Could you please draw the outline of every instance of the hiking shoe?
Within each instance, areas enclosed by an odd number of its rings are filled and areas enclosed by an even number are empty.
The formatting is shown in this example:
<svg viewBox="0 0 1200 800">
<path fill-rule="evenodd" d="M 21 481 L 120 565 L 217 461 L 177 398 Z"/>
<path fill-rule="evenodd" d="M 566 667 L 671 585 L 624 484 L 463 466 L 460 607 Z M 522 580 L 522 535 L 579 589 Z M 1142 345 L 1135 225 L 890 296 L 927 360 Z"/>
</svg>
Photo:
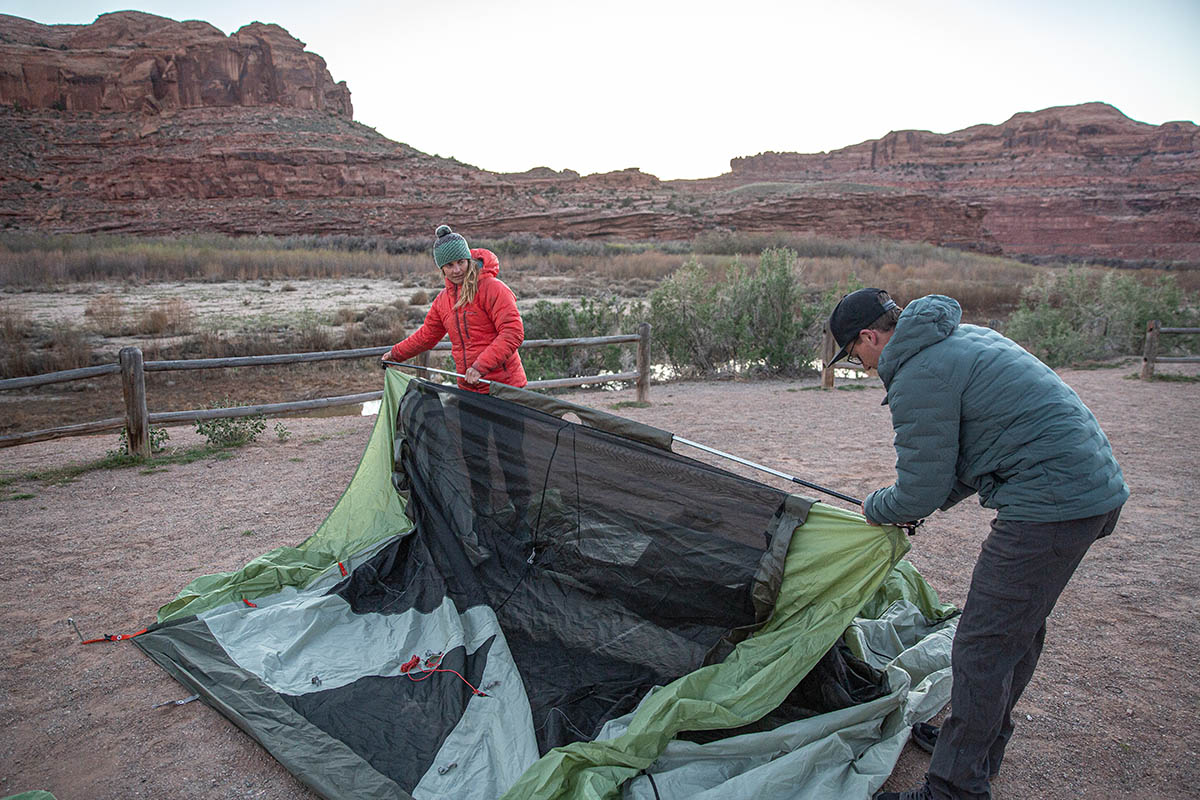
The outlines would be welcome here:
<svg viewBox="0 0 1200 800">
<path fill-rule="evenodd" d="M 934 750 L 941 727 L 922 722 L 912 725 L 911 737 L 914 744 L 927 753 L 932 754 Z"/>
<path fill-rule="evenodd" d="M 879 792 L 874 795 L 873 800 L 934 800 L 933 795 L 927 784 L 923 785 L 915 789 L 898 792 Z"/>
</svg>

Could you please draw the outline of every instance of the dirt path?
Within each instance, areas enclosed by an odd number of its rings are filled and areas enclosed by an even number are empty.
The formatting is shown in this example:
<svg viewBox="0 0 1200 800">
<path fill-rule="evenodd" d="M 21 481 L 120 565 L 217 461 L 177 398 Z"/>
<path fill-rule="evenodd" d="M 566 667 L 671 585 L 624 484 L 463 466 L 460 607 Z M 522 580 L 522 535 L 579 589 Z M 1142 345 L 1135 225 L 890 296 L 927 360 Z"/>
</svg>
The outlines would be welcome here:
<svg viewBox="0 0 1200 800">
<path fill-rule="evenodd" d="M 96 471 L 63 486 L 19 485 L 0 489 L 0 497 L 29 492 L 33 498 L 0 502 L 0 623 L 8 642 L 0 666 L 0 796 L 34 788 L 51 789 L 60 800 L 80 798 L 311 798 L 303 787 L 243 733 L 201 702 L 151 709 L 155 703 L 182 698 L 188 693 L 128 643 L 81 646 L 65 620 L 73 616 L 87 636 L 135 631 L 152 621 L 155 609 L 197 575 L 237 568 L 260 552 L 303 540 L 316 528 L 352 474 L 370 430 L 371 418 L 287 419 L 292 437 L 248 446 L 224 461 L 211 460 L 157 470 Z M 1200 462 L 1195 432 L 1200 429 L 1200 384 L 1129 381 L 1134 366 L 1062 373 L 1102 420 L 1134 492 L 1116 533 L 1091 551 L 1054 611 L 1041 666 L 1017 709 L 1018 731 L 994 790 L 1002 798 L 1193 798 L 1200 781 L 1199 689 L 1192 678 L 1200 655 L 1200 530 L 1193 511 Z M 857 390 L 821 392 L 807 382 L 675 383 L 653 388 L 651 408 L 621 408 L 618 412 L 859 497 L 890 480 L 894 458 L 888 414 L 877 381 Z M 970 501 L 931 519 L 914 540 L 910 558 L 945 599 L 960 604 L 990 515 Z M 0 450 L 3 471 L 24 471 L 99 457 L 116 442 L 105 435 Z M 928 757 L 910 745 L 888 787 L 905 788 L 921 779 Z M 604 408 L 632 396 L 580 394 L 575 401 Z M 193 444 L 196 435 L 175 427 L 171 445 Z"/>
</svg>

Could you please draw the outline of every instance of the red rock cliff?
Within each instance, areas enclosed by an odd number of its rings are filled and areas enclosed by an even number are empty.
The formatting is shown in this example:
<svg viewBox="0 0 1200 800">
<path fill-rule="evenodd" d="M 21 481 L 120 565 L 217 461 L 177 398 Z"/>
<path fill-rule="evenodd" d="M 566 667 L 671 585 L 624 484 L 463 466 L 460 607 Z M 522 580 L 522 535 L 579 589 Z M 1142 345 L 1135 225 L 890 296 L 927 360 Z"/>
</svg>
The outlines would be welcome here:
<svg viewBox="0 0 1200 800">
<path fill-rule="evenodd" d="M 768 153 L 731 160 L 731 173 L 711 181 L 715 185 L 736 185 L 766 181 L 843 181 L 926 192 L 983 204 L 988 210 L 986 226 L 1009 254 L 1125 261 L 1154 260 L 1200 263 L 1200 127 L 1184 120 L 1155 126 L 1132 120 L 1107 103 L 1090 103 L 1017 114 L 1001 125 L 978 125 L 947 134 L 908 130 L 888 133 L 885 137 L 822 154 Z"/>
<path fill-rule="evenodd" d="M 344 82 L 334 83 L 321 56 L 304 51 L 304 44 L 276 25 L 253 22 L 228 37 L 208 23 L 197 21 L 180 22 L 136 11 L 123 11 L 103 15 L 90 25 L 47 25 L 0 14 L 0 104 L 30 109 L 42 108 L 75 111 L 155 111 L 198 107 L 275 106 L 332 112 L 351 119 L 350 93 Z"/>
</svg>

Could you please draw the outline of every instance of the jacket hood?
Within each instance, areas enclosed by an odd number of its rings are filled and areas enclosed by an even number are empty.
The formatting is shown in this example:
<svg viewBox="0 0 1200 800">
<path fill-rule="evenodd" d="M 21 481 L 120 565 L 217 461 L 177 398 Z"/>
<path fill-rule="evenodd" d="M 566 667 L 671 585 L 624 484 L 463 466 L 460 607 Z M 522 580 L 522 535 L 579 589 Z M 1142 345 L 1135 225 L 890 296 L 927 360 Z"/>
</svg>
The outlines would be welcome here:
<svg viewBox="0 0 1200 800">
<path fill-rule="evenodd" d="M 922 350 L 947 338 L 960 323 L 962 314 L 960 305 L 952 298 L 941 295 L 927 295 L 908 304 L 899 318 L 895 332 L 882 351 L 877 369 L 879 375 L 885 386 L 889 385 L 894 375 L 907 360 Z"/>
<path fill-rule="evenodd" d="M 481 281 L 487 278 L 497 278 L 500 266 L 498 258 L 492 251 L 482 248 L 474 248 L 470 250 L 472 259 L 480 262 L 479 275 Z M 448 279 L 444 277 L 444 285 L 457 296 L 457 287 Z"/>
</svg>

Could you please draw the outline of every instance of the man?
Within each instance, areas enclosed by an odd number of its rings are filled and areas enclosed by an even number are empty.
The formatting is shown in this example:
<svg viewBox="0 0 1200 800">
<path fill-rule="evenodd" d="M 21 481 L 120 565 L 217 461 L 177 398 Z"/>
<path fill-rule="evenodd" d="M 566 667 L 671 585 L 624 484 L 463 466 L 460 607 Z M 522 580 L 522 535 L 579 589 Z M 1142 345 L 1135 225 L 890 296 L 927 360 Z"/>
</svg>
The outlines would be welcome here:
<svg viewBox="0 0 1200 800">
<path fill-rule="evenodd" d="M 878 369 L 893 420 L 897 461 L 895 484 L 870 493 L 862 505 L 868 522 L 897 524 L 918 520 L 978 492 L 981 505 L 997 511 L 975 567 L 953 645 L 951 714 L 939 731 L 927 725 L 928 738 L 936 740 L 925 784 L 912 791 L 877 793 L 876 800 L 973 800 L 991 797 L 989 779 L 998 771 L 1013 730 L 1011 712 L 1034 670 L 1043 645 L 1046 620 L 1065 585 L 1093 541 L 1112 532 L 1129 492 L 1108 440 L 1090 410 L 1054 372 L 1015 343 L 989 328 L 962 324 L 959 303 L 940 294 L 923 297 L 901 310 L 883 290 L 868 288 L 846 295 L 832 312 L 828 324 L 841 349 L 833 359 Z"/>
</svg>

